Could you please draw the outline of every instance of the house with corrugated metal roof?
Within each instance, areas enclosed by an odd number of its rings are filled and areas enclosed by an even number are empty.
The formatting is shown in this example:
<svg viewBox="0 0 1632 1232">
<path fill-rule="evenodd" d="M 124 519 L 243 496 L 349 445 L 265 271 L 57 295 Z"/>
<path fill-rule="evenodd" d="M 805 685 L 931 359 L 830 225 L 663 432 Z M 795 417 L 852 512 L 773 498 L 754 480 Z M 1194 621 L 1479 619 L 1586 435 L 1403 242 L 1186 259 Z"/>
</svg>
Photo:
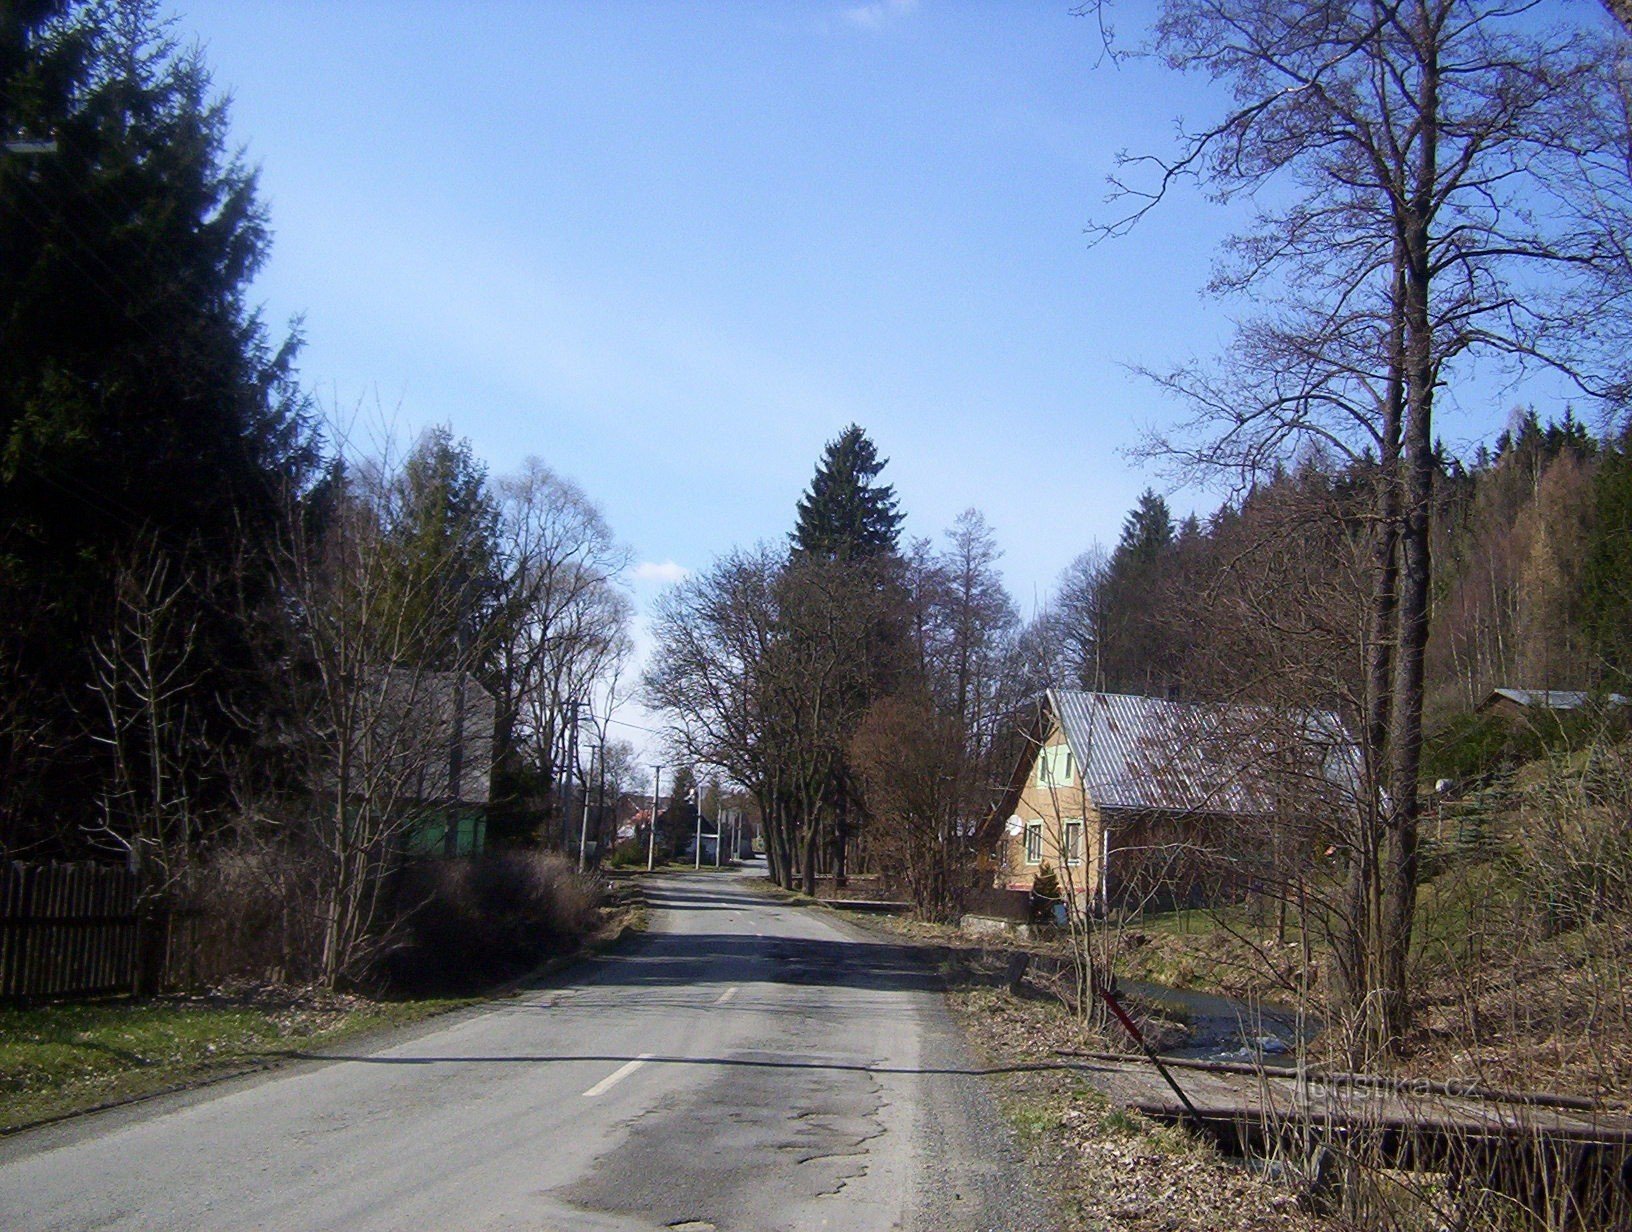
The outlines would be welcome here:
<svg viewBox="0 0 1632 1232">
<path fill-rule="evenodd" d="M 1629 698 L 1619 693 L 1596 695 L 1584 690 L 1538 689 L 1498 687 L 1477 707 L 1477 713 L 1491 713 L 1515 720 L 1539 712 L 1571 712 L 1583 710 L 1597 703 L 1607 709 L 1620 709 L 1629 705 Z"/>
<path fill-rule="evenodd" d="M 1191 703 L 1152 697 L 1053 689 L 1040 696 L 1024 721 L 1023 750 L 997 814 L 997 886 L 1028 890 L 1045 864 L 1053 870 L 1065 895 L 1101 909 L 1200 902 L 1241 891 L 1273 855 L 1275 847 L 1310 831 L 1308 818 L 1353 805 L 1359 754 L 1335 715 L 1322 711 L 1287 712 L 1260 706 Z"/>
<path fill-rule="evenodd" d="M 355 729 L 350 757 L 352 772 L 348 794 L 371 792 L 388 801 L 403 848 L 410 855 L 473 855 L 485 849 L 487 811 L 493 774 L 496 703 L 491 693 L 471 673 L 392 666 L 366 669 L 353 710 Z"/>
</svg>

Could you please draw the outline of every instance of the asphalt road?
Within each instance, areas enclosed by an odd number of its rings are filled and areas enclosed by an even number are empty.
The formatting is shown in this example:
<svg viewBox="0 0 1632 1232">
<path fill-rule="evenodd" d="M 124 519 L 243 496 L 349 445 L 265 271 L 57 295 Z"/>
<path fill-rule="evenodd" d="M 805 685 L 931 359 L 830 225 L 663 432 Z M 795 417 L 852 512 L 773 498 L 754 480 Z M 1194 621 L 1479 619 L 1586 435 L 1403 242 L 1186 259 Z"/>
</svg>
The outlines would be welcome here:
<svg viewBox="0 0 1632 1232">
<path fill-rule="evenodd" d="M 707 874 L 653 880 L 651 931 L 614 954 L 583 965 L 549 985 L 368 1048 L 337 1051 L 261 1076 L 37 1130 L 0 1143 L 0 1228 L 9 1229 L 666 1229 L 1019 1230 L 1052 1227 L 977 1069 L 957 1040 L 932 974 L 908 950 L 882 943 L 823 913 L 755 893 L 733 876 Z"/>
</svg>

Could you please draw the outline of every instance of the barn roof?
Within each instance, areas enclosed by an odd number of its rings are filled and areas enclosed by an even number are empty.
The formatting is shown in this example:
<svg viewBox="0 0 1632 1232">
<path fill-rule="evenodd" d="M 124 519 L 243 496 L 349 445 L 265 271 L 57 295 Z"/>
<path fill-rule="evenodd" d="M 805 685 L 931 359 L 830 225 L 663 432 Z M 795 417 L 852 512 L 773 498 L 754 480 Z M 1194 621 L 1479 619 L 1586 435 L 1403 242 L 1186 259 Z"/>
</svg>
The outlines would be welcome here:
<svg viewBox="0 0 1632 1232">
<path fill-rule="evenodd" d="M 1358 778 L 1358 754 L 1336 715 L 1325 711 L 1286 712 L 1260 706 L 1187 703 L 1133 695 L 1054 689 L 1045 696 L 1070 745 L 1088 796 L 1099 808 L 1253 815 L 1268 814 L 1287 793 L 1354 787 Z"/>
</svg>

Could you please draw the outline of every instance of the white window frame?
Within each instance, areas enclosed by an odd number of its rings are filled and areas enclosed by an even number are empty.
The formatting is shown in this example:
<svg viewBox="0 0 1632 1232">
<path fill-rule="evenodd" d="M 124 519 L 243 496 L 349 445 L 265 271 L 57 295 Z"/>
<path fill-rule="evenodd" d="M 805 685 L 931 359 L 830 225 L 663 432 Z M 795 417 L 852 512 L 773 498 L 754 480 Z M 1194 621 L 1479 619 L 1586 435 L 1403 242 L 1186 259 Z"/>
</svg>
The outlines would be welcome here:
<svg viewBox="0 0 1632 1232">
<path fill-rule="evenodd" d="M 1084 862 L 1085 823 L 1081 820 L 1066 820 L 1063 824 L 1063 834 L 1064 846 L 1063 861 L 1066 866 L 1081 866 Z"/>
<path fill-rule="evenodd" d="M 1035 774 L 1037 786 L 1041 788 L 1058 788 L 1071 786 L 1074 779 L 1074 759 L 1069 745 L 1063 743 L 1044 746 L 1039 750 Z"/>
<path fill-rule="evenodd" d="M 1028 866 L 1039 866 L 1043 861 L 1043 824 L 1041 820 L 1026 822 L 1023 833 L 1023 845 L 1024 863 Z"/>
</svg>

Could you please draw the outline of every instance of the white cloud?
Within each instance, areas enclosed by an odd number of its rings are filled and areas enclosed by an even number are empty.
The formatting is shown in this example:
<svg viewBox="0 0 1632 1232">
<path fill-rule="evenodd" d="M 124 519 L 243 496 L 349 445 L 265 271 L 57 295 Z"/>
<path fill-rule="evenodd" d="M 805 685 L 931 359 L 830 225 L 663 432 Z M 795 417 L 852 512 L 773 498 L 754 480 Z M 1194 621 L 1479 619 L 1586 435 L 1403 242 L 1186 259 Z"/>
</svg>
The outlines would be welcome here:
<svg viewBox="0 0 1632 1232">
<path fill-rule="evenodd" d="M 877 0 L 877 2 L 859 5 L 845 9 L 842 14 L 844 20 L 855 26 L 866 29 L 878 29 L 889 20 L 909 15 L 917 8 L 918 0 Z"/>
<path fill-rule="evenodd" d="M 689 569 L 670 560 L 660 562 L 643 561 L 634 566 L 631 572 L 635 581 L 671 584 L 685 580 L 692 573 Z"/>
</svg>

